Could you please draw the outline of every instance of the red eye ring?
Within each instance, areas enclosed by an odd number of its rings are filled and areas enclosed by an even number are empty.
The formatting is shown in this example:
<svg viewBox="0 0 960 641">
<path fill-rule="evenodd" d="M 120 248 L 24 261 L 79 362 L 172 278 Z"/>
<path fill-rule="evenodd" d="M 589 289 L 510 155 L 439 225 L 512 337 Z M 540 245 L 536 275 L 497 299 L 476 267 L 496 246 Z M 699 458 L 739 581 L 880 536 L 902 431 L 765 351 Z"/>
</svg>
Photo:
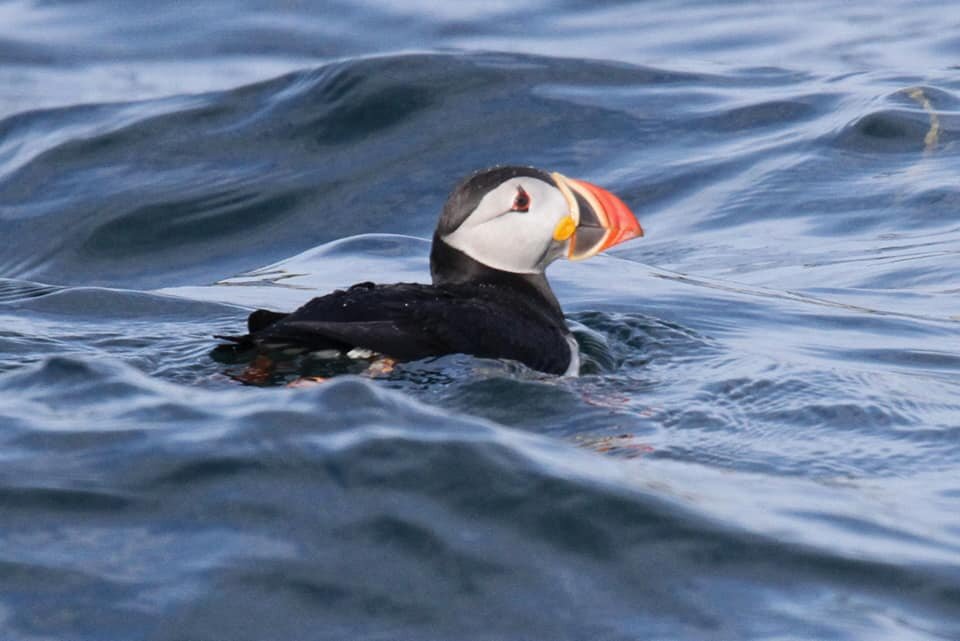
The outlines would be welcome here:
<svg viewBox="0 0 960 641">
<path fill-rule="evenodd" d="M 529 196 L 522 187 L 517 187 L 518 192 L 515 198 L 511 211 L 525 213 L 529 211 L 530 202 L 531 200 Z"/>
</svg>

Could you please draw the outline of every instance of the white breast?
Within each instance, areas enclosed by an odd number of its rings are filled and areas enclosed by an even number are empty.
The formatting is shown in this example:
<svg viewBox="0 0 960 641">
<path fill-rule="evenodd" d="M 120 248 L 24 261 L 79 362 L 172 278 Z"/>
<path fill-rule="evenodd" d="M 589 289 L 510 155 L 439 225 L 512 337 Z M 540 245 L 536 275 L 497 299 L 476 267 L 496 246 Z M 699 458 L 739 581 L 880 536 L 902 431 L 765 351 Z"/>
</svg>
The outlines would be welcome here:
<svg viewBox="0 0 960 641">
<path fill-rule="evenodd" d="M 580 359 L 579 346 L 572 334 L 567 334 L 565 338 L 568 344 L 570 351 L 570 364 L 562 376 L 570 376 L 574 377 L 579 376 L 580 364 Z"/>
</svg>

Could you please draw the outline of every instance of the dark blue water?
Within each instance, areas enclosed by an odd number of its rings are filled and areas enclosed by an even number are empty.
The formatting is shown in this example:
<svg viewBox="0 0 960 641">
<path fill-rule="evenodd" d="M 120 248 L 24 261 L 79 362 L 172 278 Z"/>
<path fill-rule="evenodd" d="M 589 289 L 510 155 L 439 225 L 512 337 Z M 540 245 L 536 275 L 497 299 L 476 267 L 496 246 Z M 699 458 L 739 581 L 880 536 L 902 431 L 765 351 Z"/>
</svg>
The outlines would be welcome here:
<svg viewBox="0 0 960 641">
<path fill-rule="evenodd" d="M 960 39 L 960 11 L 946 3 L 503 2 L 466 10 L 432 3 L 12 1 L 0 4 L 0 636 L 14 640 L 426 639 L 535 640 L 720 639 L 905 641 L 960 638 Z M 360 281 L 427 280 L 428 241 L 446 193 L 462 174 L 497 163 L 531 164 L 607 186 L 634 208 L 648 236 L 584 263 L 555 265 L 549 274 L 585 352 L 584 374 L 575 380 L 546 376 L 509 363 L 454 356 L 402 365 L 384 377 L 348 376 L 305 390 L 283 386 L 313 366 L 295 361 L 258 387 L 235 382 L 244 365 L 211 359 L 214 333 L 235 333 L 253 305 L 288 310 L 316 293 Z"/>
</svg>

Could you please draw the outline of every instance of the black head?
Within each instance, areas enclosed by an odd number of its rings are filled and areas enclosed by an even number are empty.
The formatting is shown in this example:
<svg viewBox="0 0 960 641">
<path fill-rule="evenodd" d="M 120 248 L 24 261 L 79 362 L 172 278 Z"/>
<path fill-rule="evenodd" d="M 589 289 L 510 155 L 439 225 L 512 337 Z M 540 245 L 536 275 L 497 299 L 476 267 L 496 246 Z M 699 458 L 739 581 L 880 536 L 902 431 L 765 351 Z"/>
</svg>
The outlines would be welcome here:
<svg viewBox="0 0 960 641">
<path fill-rule="evenodd" d="M 498 166 L 491 168 L 477 171 L 461 180 L 451 192 L 444 206 L 436 231 L 440 236 L 445 236 L 455 231 L 476 209 L 482 198 L 503 183 L 513 178 L 524 177 L 534 178 L 550 185 L 556 185 L 549 173 L 532 167 L 518 166 Z"/>
<path fill-rule="evenodd" d="M 452 191 L 445 204 L 434 235 L 431 268 L 435 282 L 459 282 L 475 278 L 477 270 L 464 271 L 447 258 L 453 250 L 488 270 L 511 274 L 542 275 L 548 265 L 562 256 L 575 260 L 587 258 L 617 243 L 643 233 L 631 211 L 615 195 L 594 185 L 531 167 L 503 166 L 479 171 L 462 180 Z"/>
<path fill-rule="evenodd" d="M 507 166 L 488 169 L 472 174 L 455 187 L 445 205 L 435 233 L 435 245 L 444 244 L 462 252 L 481 264 L 497 270 L 517 274 L 542 274 L 547 265 L 563 253 L 564 242 L 554 238 L 554 232 L 563 219 L 569 219 L 569 206 L 553 175 L 532 167 Z"/>
</svg>

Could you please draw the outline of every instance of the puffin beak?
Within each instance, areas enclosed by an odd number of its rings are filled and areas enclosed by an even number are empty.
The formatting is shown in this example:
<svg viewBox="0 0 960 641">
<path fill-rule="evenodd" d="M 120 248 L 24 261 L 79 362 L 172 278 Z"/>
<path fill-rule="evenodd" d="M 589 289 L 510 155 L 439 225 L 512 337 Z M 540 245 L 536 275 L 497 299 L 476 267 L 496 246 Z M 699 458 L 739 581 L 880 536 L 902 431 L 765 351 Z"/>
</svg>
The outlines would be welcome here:
<svg viewBox="0 0 960 641">
<path fill-rule="evenodd" d="M 557 173 L 551 174 L 558 187 L 567 199 L 570 210 L 569 219 L 565 218 L 555 233 L 554 238 L 562 241 L 565 233 L 569 238 L 568 252 L 567 257 L 571 260 L 582 260 L 593 256 L 622 242 L 644 235 L 643 229 L 634 215 L 622 200 L 607 190 L 587 182 L 569 178 Z M 565 228 L 562 233 L 560 228 L 565 224 Z"/>
</svg>

